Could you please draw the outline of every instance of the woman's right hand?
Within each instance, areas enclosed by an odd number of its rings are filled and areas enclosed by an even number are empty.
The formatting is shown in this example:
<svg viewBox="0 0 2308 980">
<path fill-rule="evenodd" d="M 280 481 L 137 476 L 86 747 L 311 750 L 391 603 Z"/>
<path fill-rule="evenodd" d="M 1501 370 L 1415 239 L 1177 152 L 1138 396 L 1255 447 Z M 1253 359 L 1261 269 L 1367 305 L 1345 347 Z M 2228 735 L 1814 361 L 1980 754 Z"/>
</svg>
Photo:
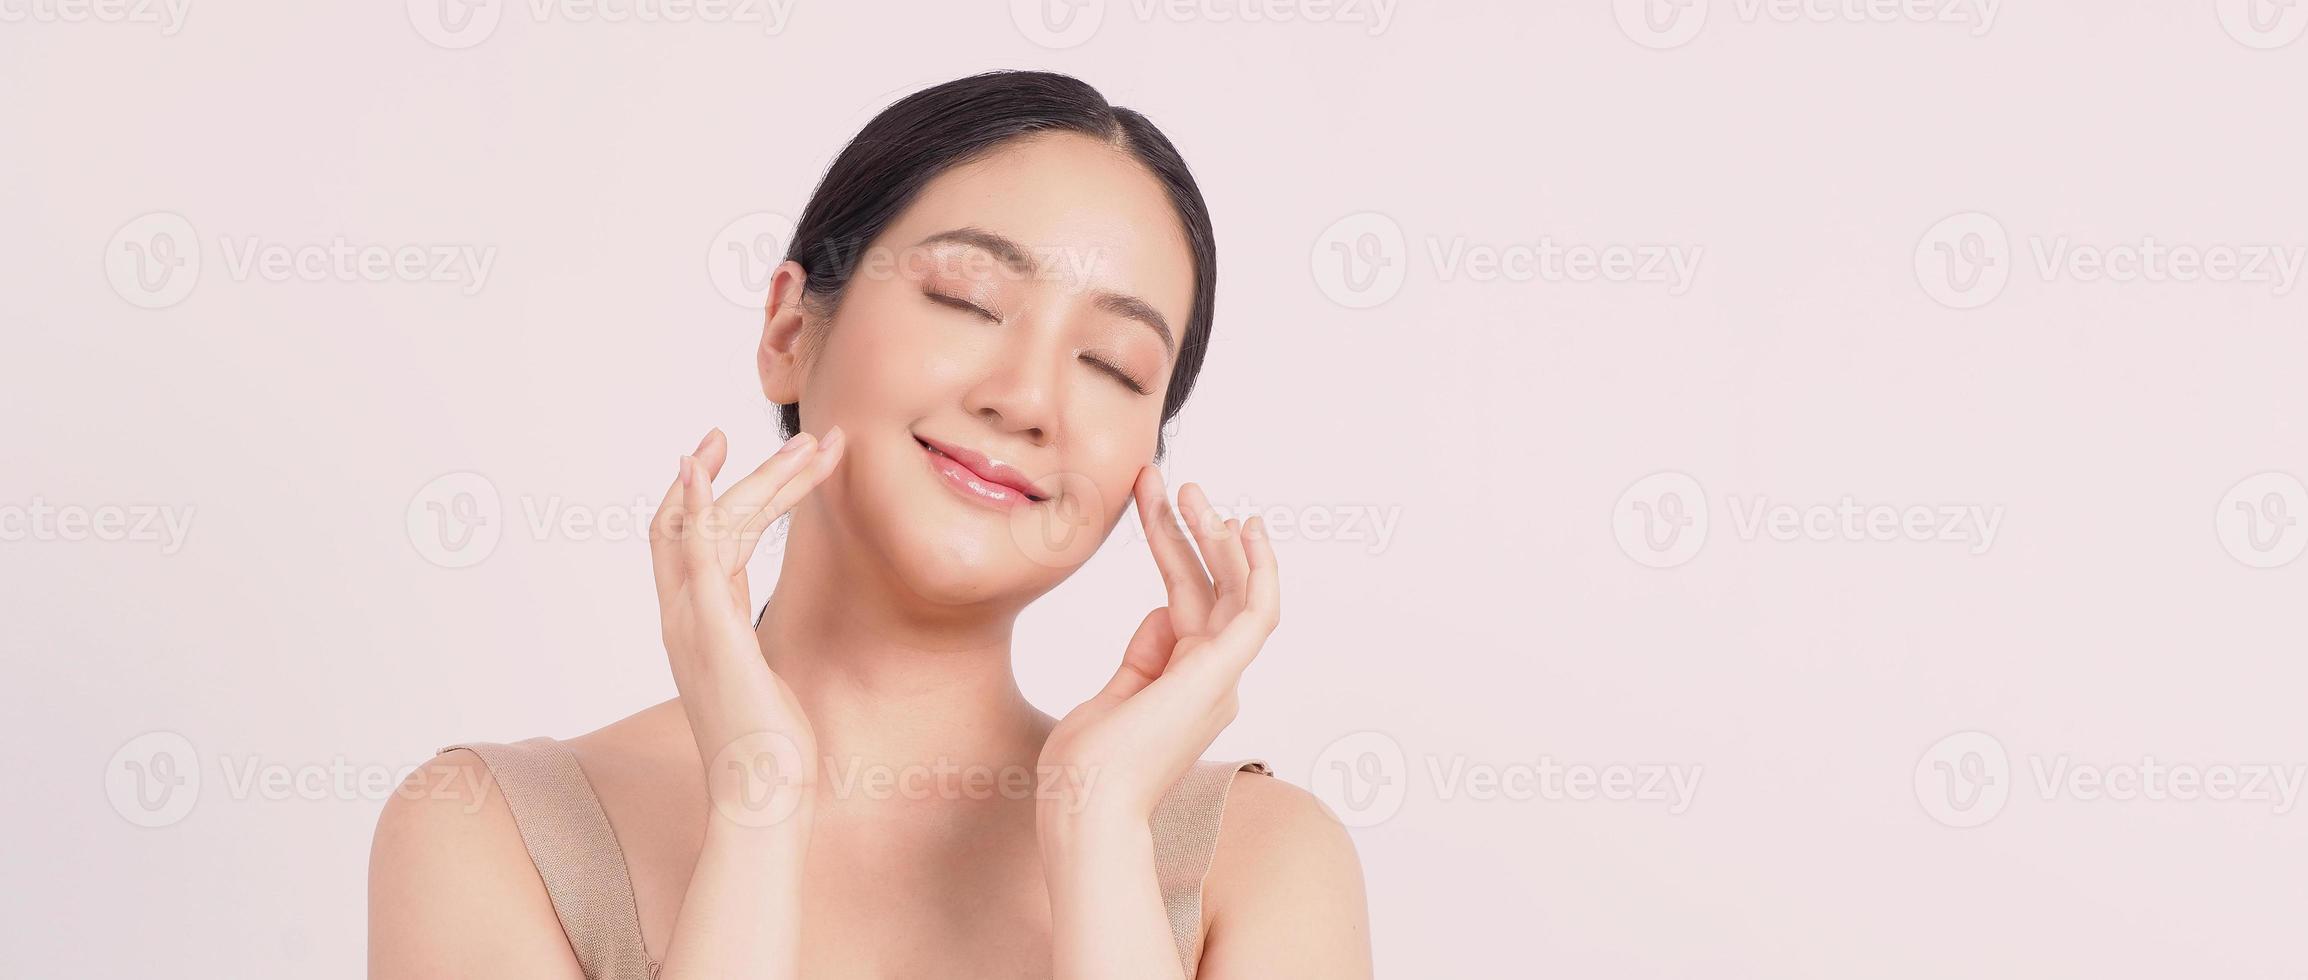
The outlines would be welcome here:
<svg viewBox="0 0 2308 980">
<path fill-rule="evenodd" d="M 801 432 L 716 500 L 711 486 L 727 456 L 727 438 L 718 428 L 709 431 L 693 454 L 681 457 L 678 475 L 651 524 L 650 538 L 663 638 L 678 691 L 705 768 L 708 794 L 717 812 L 739 825 L 758 828 L 783 822 L 806 801 L 816 779 L 816 746 L 811 728 L 794 693 L 769 668 L 752 626 L 746 565 L 763 533 L 830 474 L 842 455 L 844 436 L 837 425 L 820 440 Z"/>
</svg>

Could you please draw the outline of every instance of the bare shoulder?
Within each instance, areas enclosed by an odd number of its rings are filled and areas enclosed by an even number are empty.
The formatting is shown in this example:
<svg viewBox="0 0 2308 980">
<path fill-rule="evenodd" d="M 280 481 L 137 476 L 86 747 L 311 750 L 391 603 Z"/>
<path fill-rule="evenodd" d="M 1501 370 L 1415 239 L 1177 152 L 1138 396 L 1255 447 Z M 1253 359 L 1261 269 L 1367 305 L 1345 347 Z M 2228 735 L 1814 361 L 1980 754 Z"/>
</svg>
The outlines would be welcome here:
<svg viewBox="0 0 2308 980">
<path fill-rule="evenodd" d="M 369 874 L 369 969 L 372 978 L 529 976 L 578 978 L 581 974 L 508 807 L 486 764 L 470 750 L 446 751 L 413 770 L 386 802 L 373 838 Z"/>
<path fill-rule="evenodd" d="M 575 980 L 583 974 L 490 765 L 470 749 L 453 749 L 435 756 L 410 774 L 387 801 L 376 827 L 370 863 L 370 974 L 372 978 L 534 976 Z M 614 818 L 628 815 L 628 801 L 652 797 L 648 773 L 666 771 L 662 756 L 668 744 L 678 750 L 688 733 L 677 701 L 667 701 L 561 743 L 572 751 Z"/>
<path fill-rule="evenodd" d="M 661 702 L 585 734 L 563 740 L 596 784 L 606 781 L 616 782 L 643 773 L 663 770 L 670 757 L 694 758 L 697 752 L 678 698 Z"/>
<path fill-rule="evenodd" d="M 1309 791 L 1279 778 L 1252 772 L 1235 773 L 1224 811 L 1217 853 L 1206 886 L 1206 894 L 1214 904 L 1231 895 L 1275 886 L 1273 879 L 1280 873 L 1313 874 L 1333 884 L 1343 877 L 1352 877 L 1359 887 L 1360 867 L 1351 836 L 1329 808 Z"/>
<path fill-rule="evenodd" d="M 1346 826 L 1312 793 L 1279 778 L 1246 772 L 1236 774 L 1225 806 L 1217 851 L 1204 888 L 1209 924 L 1201 975 L 1213 980 L 1235 977 L 1350 977 L 1370 975 L 1368 919 L 1360 861 Z"/>
<path fill-rule="evenodd" d="M 598 729 L 564 741 L 580 765 L 631 861 L 642 878 L 660 861 L 686 868 L 701 845 L 706 803 L 702 764 L 679 700 L 665 701 Z M 636 883 L 643 892 L 652 891 L 654 881 Z"/>
</svg>

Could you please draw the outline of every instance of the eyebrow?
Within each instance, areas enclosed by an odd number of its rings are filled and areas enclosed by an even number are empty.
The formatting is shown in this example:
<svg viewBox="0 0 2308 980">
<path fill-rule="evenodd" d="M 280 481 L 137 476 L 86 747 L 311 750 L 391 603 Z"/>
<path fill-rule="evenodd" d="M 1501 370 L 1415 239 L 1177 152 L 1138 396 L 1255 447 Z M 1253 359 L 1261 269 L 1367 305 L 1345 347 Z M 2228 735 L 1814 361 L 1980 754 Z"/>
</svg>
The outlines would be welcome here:
<svg viewBox="0 0 2308 980">
<path fill-rule="evenodd" d="M 917 242 L 917 247 L 943 243 L 961 244 L 988 252 L 1017 275 L 1032 276 L 1038 272 L 1038 265 L 1023 246 L 1008 237 L 974 227 L 963 227 L 934 233 Z M 1149 304 L 1135 296 L 1101 290 L 1093 294 L 1093 305 L 1104 312 L 1136 321 L 1152 329 L 1160 338 L 1168 355 L 1175 356 L 1177 352 L 1175 336 L 1164 317 Z"/>
</svg>

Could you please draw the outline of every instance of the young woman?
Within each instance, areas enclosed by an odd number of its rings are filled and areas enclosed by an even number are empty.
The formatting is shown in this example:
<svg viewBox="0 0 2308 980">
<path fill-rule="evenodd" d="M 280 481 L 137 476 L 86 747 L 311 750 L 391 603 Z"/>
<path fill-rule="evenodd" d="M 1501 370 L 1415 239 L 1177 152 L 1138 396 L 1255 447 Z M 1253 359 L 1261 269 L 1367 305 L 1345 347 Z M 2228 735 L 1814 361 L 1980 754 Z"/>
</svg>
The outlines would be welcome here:
<svg viewBox="0 0 2308 980">
<path fill-rule="evenodd" d="M 1259 520 L 1221 522 L 1192 483 L 1172 502 L 1157 473 L 1162 428 L 1190 393 L 1212 329 L 1215 250 L 1205 203 L 1175 148 L 1149 121 L 1066 76 L 1012 71 L 965 78 L 908 96 L 869 122 L 834 163 L 806 208 L 770 285 L 757 371 L 791 438 L 767 461 L 714 496 L 729 450 L 718 428 L 682 457 L 650 537 L 664 639 L 679 696 L 583 736 L 449 747 L 386 805 L 371 864 L 371 976 L 379 978 L 1200 978 L 1227 980 L 1368 976 L 1370 965 L 1360 870 L 1345 831 L 1311 796 L 1246 763 L 1198 759 L 1235 714 L 1237 681 L 1279 619 L 1278 567 Z M 1017 614 L 1086 561 L 1134 502 L 1168 597 L 1138 625 L 1105 689 L 1058 720 L 1027 703 L 1012 676 L 1010 643 Z M 780 579 L 757 621 L 749 622 L 745 561 L 771 522 L 790 512 Z"/>
</svg>

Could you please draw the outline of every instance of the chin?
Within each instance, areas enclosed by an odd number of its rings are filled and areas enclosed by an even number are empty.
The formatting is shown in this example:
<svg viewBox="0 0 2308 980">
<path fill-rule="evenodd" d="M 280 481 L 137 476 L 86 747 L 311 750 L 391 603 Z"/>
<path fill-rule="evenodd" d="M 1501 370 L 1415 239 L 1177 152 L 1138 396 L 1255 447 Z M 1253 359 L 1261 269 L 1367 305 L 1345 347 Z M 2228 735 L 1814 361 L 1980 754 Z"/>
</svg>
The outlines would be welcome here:
<svg viewBox="0 0 2308 980">
<path fill-rule="evenodd" d="M 954 532 L 962 529 L 948 528 L 947 533 L 922 535 L 902 544 L 893 557 L 897 575 L 919 598 L 938 606 L 962 606 L 992 603 L 1021 605 L 1055 586 L 1068 570 L 1052 569 L 1027 561 L 1006 539 Z"/>
<path fill-rule="evenodd" d="M 856 525 L 861 533 L 878 540 L 874 550 L 886 556 L 896 580 L 921 600 L 940 607 L 992 604 L 1021 606 L 1060 584 L 1094 554 L 1111 526 L 1087 526 L 1064 519 L 1074 508 L 1066 501 L 1036 502 L 1020 506 L 994 507 L 965 498 L 933 479 L 916 461 L 911 444 L 901 467 L 867 475 L 870 481 L 891 478 L 884 493 L 867 493 L 857 501 L 868 508 Z"/>
</svg>

